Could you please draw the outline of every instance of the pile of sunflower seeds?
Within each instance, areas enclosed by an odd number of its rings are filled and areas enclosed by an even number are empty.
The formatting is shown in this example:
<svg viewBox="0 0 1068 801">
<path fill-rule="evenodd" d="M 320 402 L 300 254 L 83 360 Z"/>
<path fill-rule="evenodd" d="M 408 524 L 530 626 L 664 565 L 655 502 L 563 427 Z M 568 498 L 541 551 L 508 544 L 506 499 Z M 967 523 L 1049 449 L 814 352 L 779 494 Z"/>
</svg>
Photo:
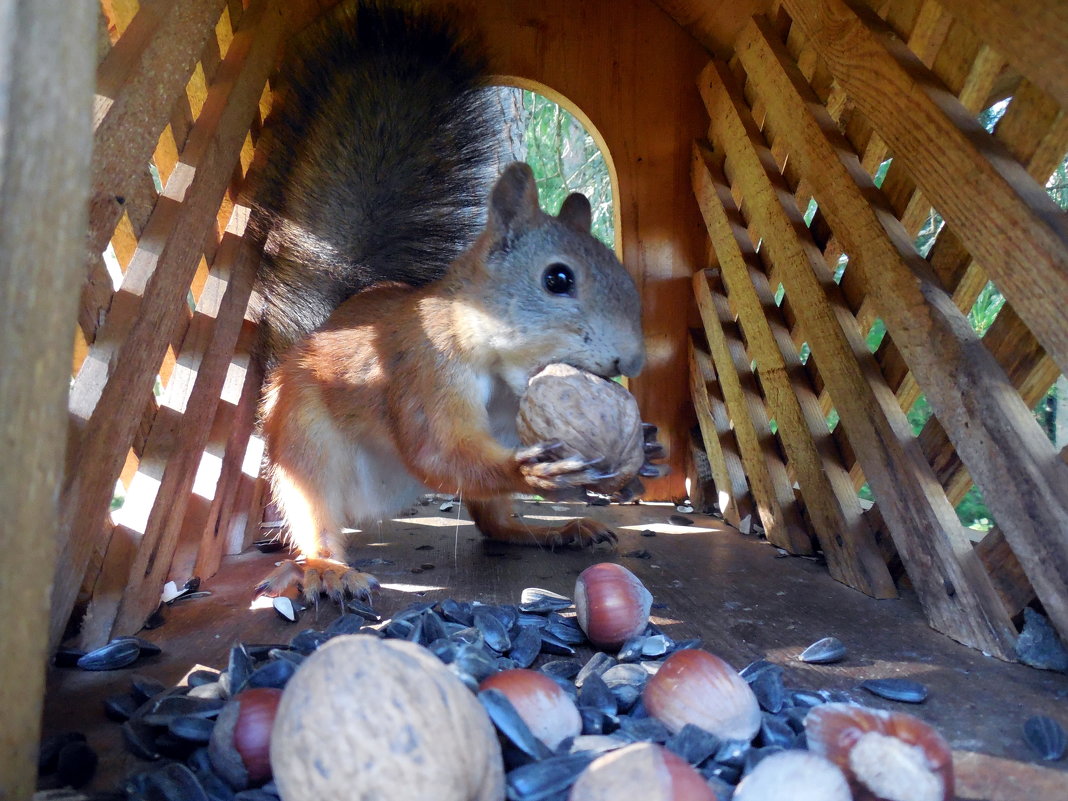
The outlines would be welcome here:
<svg viewBox="0 0 1068 801">
<path fill-rule="evenodd" d="M 674 734 L 645 711 L 641 698 L 643 686 L 668 656 L 678 650 L 700 646 L 699 640 L 676 641 L 652 624 L 613 655 L 599 651 L 580 659 L 590 646 L 574 616 L 562 614 L 573 606 L 570 599 L 544 589 L 527 589 L 517 605 L 497 605 L 453 600 L 413 603 L 386 621 L 360 601 L 347 602 L 344 613 L 323 630 L 303 629 L 287 643 L 234 645 L 225 671 L 199 670 L 188 676 L 188 686 L 168 688 L 149 678 L 134 675 L 130 692 L 107 699 L 105 714 L 120 723 L 127 749 L 152 765 L 128 777 L 118 792 L 87 797 L 99 801 L 275 801 L 278 796 L 273 782 L 260 787 L 235 787 L 216 772 L 207 747 L 217 717 L 228 698 L 245 689 L 259 687 L 283 688 L 306 657 L 336 635 L 357 634 L 414 641 L 434 653 L 477 695 L 499 732 L 505 757 L 507 796 L 511 801 L 565 801 L 575 778 L 600 754 L 638 741 L 658 742 L 693 765 L 723 799 L 730 799 L 735 785 L 764 757 L 780 750 L 805 747 L 804 718 L 810 708 L 828 702 L 858 702 L 851 693 L 789 688 L 783 667 L 761 659 L 739 671 L 759 700 L 763 721 L 759 732 L 751 742 L 722 740 L 692 724 Z M 498 671 L 534 666 L 559 684 L 575 700 L 583 722 L 582 733 L 551 751 L 536 738 L 503 694 L 496 690 L 478 691 L 481 682 Z M 1065 749 L 1065 731 L 1050 718 L 1037 718 L 1026 728 L 1025 737 L 1043 758 L 1061 758 Z M 924 685 L 899 678 L 864 681 L 859 688 L 883 698 L 906 703 L 922 703 L 928 695 Z M 797 657 L 808 663 L 837 662 L 846 656 L 845 646 L 836 638 L 823 638 Z M 51 744 L 49 754 L 59 755 L 71 742 Z M 111 651 L 130 654 L 134 648 L 126 644 Z M 84 737 L 75 750 L 84 755 Z"/>
</svg>

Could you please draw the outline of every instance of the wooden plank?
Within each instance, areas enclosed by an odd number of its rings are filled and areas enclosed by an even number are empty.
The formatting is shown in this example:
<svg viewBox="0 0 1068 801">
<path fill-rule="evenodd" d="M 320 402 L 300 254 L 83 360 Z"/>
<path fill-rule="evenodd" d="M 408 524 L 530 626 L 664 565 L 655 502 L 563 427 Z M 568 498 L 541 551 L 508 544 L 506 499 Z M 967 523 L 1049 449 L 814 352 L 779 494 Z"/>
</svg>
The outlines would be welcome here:
<svg viewBox="0 0 1068 801">
<path fill-rule="evenodd" d="M 862 9 L 852 10 L 844 0 L 783 0 L 797 24 L 803 27 L 842 85 L 883 136 L 898 159 L 902 160 L 923 192 L 954 229 L 1062 369 L 1068 369 L 1068 329 L 1063 324 L 1063 314 L 1054 299 L 1068 296 L 1068 221 L 1047 194 L 937 81 L 906 47 L 887 32 L 880 20 Z"/>
<path fill-rule="evenodd" d="M 769 117 L 777 115 L 796 163 L 808 175 L 822 209 L 852 260 L 853 268 L 867 272 L 868 294 L 974 480 L 983 489 L 986 502 L 1012 545 L 1057 629 L 1068 637 L 1068 466 L 1056 460 L 1056 451 L 1001 368 L 911 244 L 910 237 L 828 115 L 814 103 L 814 96 L 766 20 L 755 18 L 739 37 L 738 56 L 766 101 Z"/>
<path fill-rule="evenodd" d="M 694 405 L 717 492 L 717 504 L 724 520 L 737 528 L 744 526 L 747 533 L 751 525 L 753 510 L 748 483 L 728 414 L 716 378 L 713 364 L 702 334 L 700 343 L 691 335 L 689 355 L 691 390 Z"/>
<path fill-rule="evenodd" d="M 976 546 L 976 551 L 990 575 L 993 585 L 1008 613 L 1015 618 L 1037 597 L 1023 567 L 1013 552 L 1002 531 L 994 526 Z"/>
<path fill-rule="evenodd" d="M 240 233 L 231 228 L 222 244 L 212 280 L 205 290 L 179 358 L 182 374 L 173 376 L 162 406 L 180 415 L 172 432 L 164 431 L 158 436 L 156 422 L 138 474 L 154 486 L 159 482 L 119 610 L 110 631 L 112 637 L 136 632 L 159 602 L 160 591 L 166 579 L 187 501 L 210 430 L 204 423 L 214 416 L 250 293 L 256 262 L 251 247 L 240 238 Z M 101 631 L 100 641 L 106 641 L 106 632 Z M 130 494 L 138 490 L 136 478 Z M 247 210 L 239 209 L 238 215 L 247 216 Z"/>
<path fill-rule="evenodd" d="M 1044 181 L 1061 162 L 1068 145 L 1068 114 L 1056 107 L 1048 97 L 1029 83 L 1024 81 L 994 133 L 1037 181 Z M 1026 406 L 1032 408 L 1060 375 L 1060 371 L 1039 344 L 1011 305 L 1006 305 L 983 337 L 983 344 L 1005 370 L 1013 386 L 1021 395 Z M 971 486 L 971 480 L 937 420 L 932 417 L 919 436 L 920 443 L 942 482 L 952 503 L 958 503 Z M 969 271 L 974 269 L 974 262 L 951 230 L 944 228 L 930 254 L 931 264 L 946 288 L 954 293 L 954 301 L 963 309 L 969 309 L 973 300 L 963 296 L 960 287 Z M 900 388 L 897 396 L 904 397 Z"/>
<path fill-rule="evenodd" d="M 991 46 L 997 49 L 1017 70 L 1046 91 L 1063 107 L 1068 108 L 1068 71 L 1053 67 L 1058 64 L 1063 66 L 1068 42 L 1068 15 L 1061 0 L 988 0 L 978 3 L 973 0 L 938 0 L 941 4 Z"/>
<path fill-rule="evenodd" d="M 226 186 L 275 55 L 282 24 L 277 4 L 270 0 L 252 7 L 243 18 L 244 26 L 234 41 L 183 156 L 183 169 L 177 171 L 159 201 L 118 294 L 141 312 L 127 325 L 115 319 L 114 305 L 106 326 L 122 332 L 95 345 L 71 391 L 71 409 L 92 409 L 62 497 L 63 521 L 59 534 L 59 562 L 54 591 L 51 644 L 58 644 L 89 554 L 99 538 L 114 483 L 168 341 L 185 308 L 183 300 Z"/>
<path fill-rule="evenodd" d="M 56 495 L 61 482 L 65 444 L 65 398 L 68 391 L 79 289 L 83 275 L 84 231 L 91 144 L 90 105 L 95 48 L 96 5 L 52 0 L 27 3 L 0 0 L 0 203 L 0 334 L 5 362 L 0 372 L 0 439 L 3 443 L 4 470 L 0 471 L 0 504 L 5 518 L 0 528 L 0 603 L 12 616 L 0 629 L 0 779 L 0 798 L 29 799 L 34 791 L 47 647 L 48 591 L 55 560 L 53 533 L 57 525 Z"/>
<path fill-rule="evenodd" d="M 244 379 L 239 390 L 239 395 L 231 413 L 229 434 L 224 443 L 220 476 L 207 516 L 207 520 L 198 540 L 199 546 L 193 571 L 194 575 L 205 577 L 213 575 L 218 569 L 224 554 L 239 552 L 244 544 L 241 536 L 235 544 L 233 533 L 235 521 L 244 532 L 244 520 L 239 518 L 249 510 L 240 508 L 239 497 L 244 477 L 244 464 L 250 439 L 254 429 L 263 374 L 262 367 L 246 350 L 235 354 L 235 361 L 238 368 L 244 367 Z"/>
<path fill-rule="evenodd" d="M 225 0 L 146 0 L 122 37 L 116 43 L 98 70 L 92 186 L 91 190 L 89 248 L 91 252 L 102 252 L 123 211 L 125 198 L 138 174 L 149 162 L 160 136 L 220 14 Z"/>
<path fill-rule="evenodd" d="M 778 429 L 793 476 L 799 484 L 805 506 L 825 556 L 832 577 L 872 597 L 891 598 L 898 595 L 869 528 L 846 469 L 842 465 L 814 391 L 808 382 L 795 345 L 774 301 L 774 294 L 768 283 L 720 165 L 703 145 L 694 145 L 694 188 L 723 272 L 723 276 L 757 367 L 764 393 Z"/>
<path fill-rule="evenodd" d="M 744 344 L 730 309 L 719 278 L 710 271 L 694 275 L 695 292 L 710 350 L 739 447 L 740 454 L 761 521 L 770 542 L 793 553 L 812 553 L 811 539 L 795 503 L 793 487 L 771 431 L 766 408 Z"/>
<path fill-rule="evenodd" d="M 844 426 L 932 626 L 959 641 L 1003 658 L 1011 658 L 1015 632 L 957 519 L 912 436 L 909 424 L 878 370 L 852 314 L 845 307 L 830 269 L 808 235 L 800 210 L 755 125 L 734 82 L 721 63 L 714 62 L 702 73 L 700 87 L 712 119 L 713 141 L 725 151 L 731 179 L 752 198 L 750 212 L 778 269 Z"/>
<path fill-rule="evenodd" d="M 1006 372 L 1013 389 L 1018 393 L 1025 408 L 1029 410 L 1042 398 L 1061 374 L 1057 367 L 1034 340 L 1011 306 L 1006 305 L 981 341 Z M 937 418 L 930 418 L 918 436 L 920 444 L 952 503 L 958 504 L 972 486 L 972 479 Z"/>
<path fill-rule="evenodd" d="M 1052 768 L 974 752 L 953 750 L 953 759 L 956 797 L 965 801 L 1018 801 L 1025 798 L 1029 801 L 1059 801 L 1068 796 L 1068 774 Z"/>
</svg>

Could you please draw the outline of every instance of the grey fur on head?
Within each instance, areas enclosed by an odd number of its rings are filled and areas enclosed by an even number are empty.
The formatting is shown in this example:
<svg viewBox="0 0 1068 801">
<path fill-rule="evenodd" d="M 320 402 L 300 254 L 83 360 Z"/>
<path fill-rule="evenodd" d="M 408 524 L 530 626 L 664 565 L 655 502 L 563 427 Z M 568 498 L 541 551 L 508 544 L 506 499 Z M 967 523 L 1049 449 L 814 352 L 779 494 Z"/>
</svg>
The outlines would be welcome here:
<svg viewBox="0 0 1068 801">
<path fill-rule="evenodd" d="M 252 211 L 248 230 L 264 250 L 257 285 L 264 299 L 259 356 L 269 364 L 291 344 L 322 324 L 341 301 L 378 281 L 400 281 L 418 286 L 440 277 L 449 263 L 474 240 L 484 220 L 486 198 L 494 176 L 496 125 L 492 100 L 485 90 L 486 70 L 480 44 L 443 15 L 361 0 L 342 4 L 300 35 L 281 68 L 274 106 L 263 131 L 247 199 Z"/>
</svg>

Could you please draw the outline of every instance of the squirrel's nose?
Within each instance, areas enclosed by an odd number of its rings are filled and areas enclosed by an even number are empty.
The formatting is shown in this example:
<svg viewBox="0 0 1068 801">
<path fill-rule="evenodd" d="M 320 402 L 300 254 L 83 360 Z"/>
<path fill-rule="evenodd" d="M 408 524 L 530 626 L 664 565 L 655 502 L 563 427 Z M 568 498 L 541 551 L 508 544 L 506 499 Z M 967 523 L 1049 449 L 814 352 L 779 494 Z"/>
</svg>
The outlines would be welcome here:
<svg viewBox="0 0 1068 801">
<path fill-rule="evenodd" d="M 616 374 L 631 377 L 638 375 L 640 372 L 644 363 L 644 348 L 633 354 L 615 360 L 614 365 Z"/>
</svg>

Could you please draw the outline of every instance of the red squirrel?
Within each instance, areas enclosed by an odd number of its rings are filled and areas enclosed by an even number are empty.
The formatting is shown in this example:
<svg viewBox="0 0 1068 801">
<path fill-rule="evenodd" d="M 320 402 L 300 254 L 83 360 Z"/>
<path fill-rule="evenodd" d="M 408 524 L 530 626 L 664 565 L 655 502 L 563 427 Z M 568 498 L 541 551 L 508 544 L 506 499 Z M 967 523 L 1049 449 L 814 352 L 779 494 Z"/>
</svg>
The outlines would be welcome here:
<svg viewBox="0 0 1068 801">
<path fill-rule="evenodd" d="M 345 528 L 394 515 L 429 490 L 460 494 L 480 532 L 492 540 L 544 545 L 614 541 L 614 533 L 597 521 L 581 518 L 556 527 L 531 527 L 511 516 L 512 492 L 547 494 L 594 484 L 605 477 L 596 454 L 579 454 L 555 442 L 520 448 L 514 418 L 529 378 L 550 363 L 563 362 L 605 377 L 638 374 L 644 359 L 640 303 L 634 282 L 611 250 L 590 234 L 590 203 L 580 193 L 568 196 L 556 217 L 541 211 L 533 171 L 524 163 L 510 163 L 496 182 L 482 211 L 493 160 L 494 118 L 481 51 L 450 22 L 436 15 L 365 3 L 345 3 L 304 37 L 282 69 L 282 84 L 258 154 L 250 227 L 265 249 L 258 282 L 263 299 L 263 355 L 270 367 L 260 410 L 271 490 L 301 562 L 284 562 L 258 589 L 275 595 L 297 581 L 307 597 L 369 593 L 376 581 L 344 564 Z"/>
</svg>

